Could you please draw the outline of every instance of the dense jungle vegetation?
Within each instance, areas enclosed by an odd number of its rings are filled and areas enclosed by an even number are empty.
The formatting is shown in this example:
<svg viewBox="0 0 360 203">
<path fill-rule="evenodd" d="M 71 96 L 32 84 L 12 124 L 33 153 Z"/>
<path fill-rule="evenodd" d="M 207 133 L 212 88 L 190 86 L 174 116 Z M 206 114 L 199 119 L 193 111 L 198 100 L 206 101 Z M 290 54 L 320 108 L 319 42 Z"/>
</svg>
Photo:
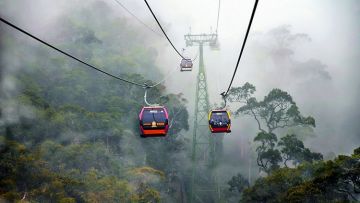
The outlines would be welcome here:
<svg viewBox="0 0 360 203">
<path fill-rule="evenodd" d="M 174 155 L 184 148 L 185 140 L 177 134 L 183 129 L 188 130 L 188 114 L 185 108 L 185 100 L 179 95 L 167 94 L 163 85 L 151 90 L 147 100 L 166 104 L 170 113 L 172 126 L 168 136 L 163 139 L 140 139 L 138 132 L 138 114 L 143 104 L 144 90 L 107 77 L 46 48 L 20 35 L 14 35 L 5 27 L 1 26 L 2 33 L 1 44 L 6 53 L 2 55 L 3 59 L 12 55 L 13 60 L 7 64 L 8 68 L 3 74 L 8 74 L 4 81 L 10 79 L 19 90 L 7 95 L 3 89 L 1 108 L 10 117 L 4 118 L 0 130 L 1 139 L 0 182 L 0 194 L 2 199 L 13 201 L 21 199 L 32 202 L 144 202 L 173 201 L 176 196 L 171 188 L 180 176 L 174 169 L 179 168 L 179 163 Z M 103 2 L 96 2 L 80 13 L 72 13 L 57 20 L 58 32 L 48 32 L 61 48 L 67 50 L 77 56 L 101 67 L 106 67 L 109 72 L 129 79 L 151 84 L 146 78 L 158 79 L 162 76 L 154 62 L 157 54 L 154 48 L 143 46 L 145 40 L 141 34 L 137 34 L 135 28 L 127 23 L 126 19 L 115 17 Z M 81 17 L 84 13 L 91 13 L 88 18 Z M 4 66 L 8 60 L 2 60 Z"/>
</svg>

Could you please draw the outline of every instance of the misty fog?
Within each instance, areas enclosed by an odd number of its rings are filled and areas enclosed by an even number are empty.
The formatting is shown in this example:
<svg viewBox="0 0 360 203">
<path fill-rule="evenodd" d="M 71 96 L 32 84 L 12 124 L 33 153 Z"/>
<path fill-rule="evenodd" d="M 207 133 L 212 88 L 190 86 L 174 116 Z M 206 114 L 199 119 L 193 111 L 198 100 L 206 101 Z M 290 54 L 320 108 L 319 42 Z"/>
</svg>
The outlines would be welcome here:
<svg viewBox="0 0 360 203">
<path fill-rule="evenodd" d="M 316 121 L 316 128 L 301 138 L 311 150 L 322 153 L 325 159 L 333 159 L 335 154 L 351 154 L 354 148 L 360 146 L 360 79 L 360 2 L 356 0 L 337 1 L 333 0 L 314 1 L 310 0 L 264 0 L 259 2 L 258 8 L 233 85 L 235 88 L 248 82 L 256 86 L 255 96 L 261 101 L 271 89 L 278 88 L 286 91 L 291 95 L 303 114 L 313 116 Z M 189 130 L 183 130 L 178 134 L 187 145 L 186 150 L 178 152 L 177 159 L 189 171 L 191 164 L 190 159 L 195 96 L 198 68 L 198 58 L 194 62 L 193 72 L 182 72 L 178 70 L 180 58 L 163 36 L 153 33 L 136 20 L 113 0 L 101 0 L 102 4 L 90 8 L 95 14 L 108 13 L 102 18 L 94 18 L 85 12 L 90 3 L 84 0 L 49 1 L 45 0 L 22 1 L 2 0 L 0 4 L 0 16 L 46 40 L 61 47 L 68 36 L 66 30 L 61 27 L 67 23 L 63 17 L 69 14 L 83 18 L 88 15 L 93 25 L 105 29 L 96 36 L 102 43 L 102 50 L 86 53 L 94 47 L 90 44 L 71 50 L 64 49 L 85 59 L 108 53 L 130 55 L 139 61 L 145 58 L 146 54 L 151 56 L 147 62 L 122 61 L 118 66 L 100 59 L 101 64 L 95 64 L 116 74 L 139 73 L 147 80 L 158 81 L 167 76 L 164 85 L 166 94 L 182 94 L 187 101 L 186 108 L 189 113 Z M 207 77 L 210 105 L 213 106 L 222 102 L 220 94 L 226 90 L 232 76 L 250 17 L 253 1 L 249 0 L 230 0 L 221 2 L 218 32 L 220 46 L 220 50 L 212 50 L 208 46 L 204 46 L 204 60 Z M 29 71 L 32 67 L 22 65 L 21 60 L 34 61 L 35 53 L 44 52 L 53 56 L 59 56 L 56 52 L 44 48 L 26 53 L 21 50 L 27 49 L 28 45 L 42 47 L 37 42 L 0 23 L 1 68 L 0 73 L 1 85 L 0 94 L 1 115 L 0 126 L 19 122 L 20 117 L 35 118 L 34 107 L 21 104 L 13 99 L 23 88 L 17 85 L 16 73 Z M 185 47 L 184 34 L 215 33 L 218 0 L 186 0 L 180 1 L 148 0 L 175 46 L 180 50 L 184 49 L 184 55 L 193 59 L 198 56 L 198 47 Z M 253 140 L 258 130 L 254 121 L 250 116 L 241 115 L 232 119 L 232 133 L 224 135 L 223 144 L 224 154 L 218 169 L 222 187 L 226 187 L 227 180 L 239 172 L 250 178 L 250 183 L 260 174 L 256 164 L 255 146 Z M 130 131 L 126 131 L 121 148 L 126 155 L 127 166 L 135 166 L 144 162 L 148 159 L 140 141 L 131 139 L 134 134 Z M 157 32 L 162 34 L 143 1 L 119 0 L 142 21 Z M 146 51 L 139 54 L 118 51 L 118 47 L 133 47 L 145 47 Z M 125 25 L 131 27 L 132 39 L 124 39 L 116 33 Z M 19 47 L 7 44 L 3 33 L 19 40 Z M 67 59 L 72 66 L 67 68 L 81 69 L 77 63 Z M 228 103 L 229 110 L 234 111 L 239 107 L 235 104 Z M 134 155 L 130 146 L 143 151 Z M 113 39 L 119 40 L 122 44 L 112 44 Z M 106 76 L 98 75 L 103 80 L 107 80 Z M 114 19 L 122 19 L 118 23 L 114 23 Z M 143 102 L 142 94 L 139 98 L 139 103 Z M 135 40 L 140 44 L 129 44 Z M 156 74 L 155 70 L 160 70 L 161 74 Z M 46 61 L 43 66 L 50 66 Z M 122 70 L 122 65 L 129 67 Z"/>
</svg>

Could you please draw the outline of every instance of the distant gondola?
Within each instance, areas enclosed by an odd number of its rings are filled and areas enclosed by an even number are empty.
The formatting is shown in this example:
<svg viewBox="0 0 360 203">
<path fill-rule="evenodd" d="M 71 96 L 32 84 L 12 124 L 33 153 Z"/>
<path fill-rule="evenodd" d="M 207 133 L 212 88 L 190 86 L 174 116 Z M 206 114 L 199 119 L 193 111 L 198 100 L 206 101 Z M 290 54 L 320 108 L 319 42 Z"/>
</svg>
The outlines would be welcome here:
<svg viewBox="0 0 360 203">
<path fill-rule="evenodd" d="M 161 106 L 150 106 L 148 107 L 143 107 L 139 115 L 140 127 L 140 133 L 141 137 L 159 137 L 166 136 L 169 127 L 168 122 L 168 113 L 165 107 Z"/>
<path fill-rule="evenodd" d="M 208 118 L 209 122 L 209 127 L 211 132 L 214 133 L 230 133 L 231 131 L 231 125 L 230 112 L 225 110 L 212 110 L 209 114 Z"/>
<path fill-rule="evenodd" d="M 183 71 L 192 71 L 193 64 L 192 60 L 187 58 L 183 58 L 181 61 L 180 66 L 180 70 Z"/>
</svg>

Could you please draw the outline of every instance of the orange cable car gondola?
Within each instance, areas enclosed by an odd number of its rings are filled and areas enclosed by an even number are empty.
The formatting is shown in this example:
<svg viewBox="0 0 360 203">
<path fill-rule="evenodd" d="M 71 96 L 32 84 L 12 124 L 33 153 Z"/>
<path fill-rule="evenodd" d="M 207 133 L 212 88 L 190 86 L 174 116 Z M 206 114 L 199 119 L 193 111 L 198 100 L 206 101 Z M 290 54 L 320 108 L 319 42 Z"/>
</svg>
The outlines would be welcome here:
<svg viewBox="0 0 360 203">
<path fill-rule="evenodd" d="M 143 107 L 139 115 L 140 127 L 140 136 L 143 137 L 162 137 L 166 136 L 167 133 L 169 128 L 168 119 L 168 113 L 165 107 L 163 106 L 146 106 L 148 107 Z"/>
</svg>

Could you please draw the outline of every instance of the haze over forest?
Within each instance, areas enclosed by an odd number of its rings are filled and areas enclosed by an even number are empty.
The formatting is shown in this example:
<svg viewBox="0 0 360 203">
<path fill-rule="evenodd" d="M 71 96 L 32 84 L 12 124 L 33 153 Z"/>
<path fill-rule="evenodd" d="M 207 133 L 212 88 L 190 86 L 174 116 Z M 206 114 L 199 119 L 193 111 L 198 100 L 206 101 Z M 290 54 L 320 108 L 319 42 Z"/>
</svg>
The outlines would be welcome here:
<svg viewBox="0 0 360 203">
<path fill-rule="evenodd" d="M 219 194 L 199 193 L 197 199 L 192 199 L 192 148 L 195 100 L 199 57 L 198 46 L 186 47 L 184 34 L 215 33 L 219 0 L 185 0 L 181 1 L 149 0 L 151 6 L 172 42 L 186 57 L 196 58 L 192 72 L 180 72 L 179 65 L 181 59 L 167 41 L 143 1 L 123 0 L 68 0 L 58 1 L 36 0 L 30 1 L 0 0 L 0 17 L 52 44 L 114 75 L 143 83 L 153 84 L 166 78 L 164 83 L 148 91 L 149 101 L 165 105 L 168 109 L 171 126 L 167 137 L 141 139 L 138 130 L 140 108 L 145 105 L 143 89 L 114 79 L 93 70 L 45 46 L 4 24 L 0 25 L 0 201 L 63 202 L 191 202 L 230 202 L 335 201 L 360 201 L 359 161 L 360 155 L 360 79 L 360 2 L 356 0 L 337 1 L 333 0 L 314 1 L 308 0 L 264 0 L 259 3 L 241 61 L 227 103 L 227 109 L 232 112 L 231 133 L 219 135 L 221 145 L 216 166 L 210 170 L 204 170 L 202 183 L 195 184 L 197 188 L 214 183 L 205 174 L 216 174 Z M 210 107 L 218 106 L 222 101 L 220 94 L 226 90 L 232 77 L 254 3 L 253 0 L 221 0 L 218 31 L 220 49 L 216 51 L 204 45 L 204 60 L 207 77 Z M 258 124 L 250 110 L 265 110 L 272 102 L 271 98 L 284 99 L 287 104 L 296 106 L 295 116 L 289 114 L 294 124 L 272 130 L 266 120 Z M 334 183 L 323 177 L 328 171 L 341 173 Z M 154 31 L 149 30 L 116 2 L 121 2 L 130 11 Z M 305 195 L 310 188 L 317 192 Z M 356 172 L 347 175 L 347 169 Z M 243 100 L 247 96 L 256 100 Z M 266 166 L 259 164 L 266 159 Z M 289 188 L 281 187 L 285 182 Z M 252 93 L 244 94 L 245 89 Z M 326 189 L 319 191 L 324 184 Z"/>
</svg>

